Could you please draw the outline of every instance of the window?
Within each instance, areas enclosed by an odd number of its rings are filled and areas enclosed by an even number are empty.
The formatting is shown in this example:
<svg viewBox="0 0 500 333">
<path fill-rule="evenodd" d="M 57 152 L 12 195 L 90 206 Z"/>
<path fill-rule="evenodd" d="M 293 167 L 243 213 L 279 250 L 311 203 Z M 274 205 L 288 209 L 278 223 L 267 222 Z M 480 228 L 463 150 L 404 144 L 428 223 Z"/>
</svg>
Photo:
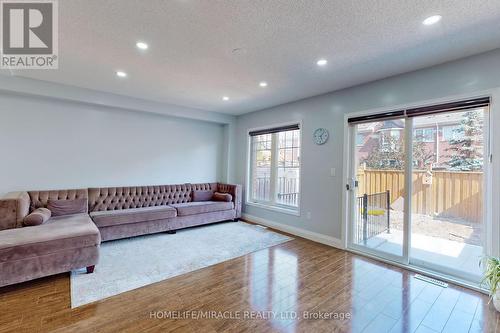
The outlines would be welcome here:
<svg viewBox="0 0 500 333">
<path fill-rule="evenodd" d="M 259 201 L 270 201 L 270 189 L 271 167 L 272 134 L 264 134 L 252 137 L 252 156 L 253 154 L 252 177 L 253 182 L 252 191 L 252 197 Z"/>
<path fill-rule="evenodd" d="M 401 136 L 401 131 L 399 130 L 383 130 L 379 131 L 379 137 L 380 147 L 381 151 L 385 151 L 385 152 L 394 150 L 400 140 Z"/>
<path fill-rule="evenodd" d="M 417 141 L 422 142 L 434 142 L 435 132 L 434 128 L 421 128 L 419 129 L 415 129 L 414 133 L 414 137 Z"/>
<path fill-rule="evenodd" d="M 400 138 L 400 134 L 401 136 L 400 130 L 393 130 L 387 131 L 389 130 L 382 130 L 384 131 L 380 131 L 381 143 L 382 145 L 391 144 L 394 140 L 398 141 Z"/>
<path fill-rule="evenodd" d="M 287 209 L 298 210 L 300 191 L 300 130 L 298 125 L 292 125 L 273 129 L 250 132 L 250 157 L 248 198 L 248 202 Z"/>
<path fill-rule="evenodd" d="M 463 138 L 463 133 L 461 130 L 459 125 L 454 125 L 450 126 L 444 126 L 442 129 L 442 140 L 445 141 L 459 140 Z"/>
</svg>

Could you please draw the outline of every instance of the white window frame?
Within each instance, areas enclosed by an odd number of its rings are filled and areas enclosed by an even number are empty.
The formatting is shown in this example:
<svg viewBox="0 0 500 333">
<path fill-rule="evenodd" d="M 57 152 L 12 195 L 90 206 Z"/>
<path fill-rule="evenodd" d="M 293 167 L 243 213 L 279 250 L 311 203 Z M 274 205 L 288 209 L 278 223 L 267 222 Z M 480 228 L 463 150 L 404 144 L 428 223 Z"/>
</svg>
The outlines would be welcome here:
<svg viewBox="0 0 500 333">
<path fill-rule="evenodd" d="M 275 132 L 273 135 L 271 151 L 272 151 L 270 179 L 270 201 L 256 200 L 252 199 L 253 186 L 252 175 L 253 156 L 252 145 L 252 137 L 248 134 L 253 131 L 262 130 L 290 125 L 299 125 L 299 131 L 300 135 L 299 142 L 299 156 L 302 156 L 303 135 L 302 134 L 302 121 L 293 121 L 284 123 L 272 124 L 261 127 L 248 129 L 247 134 L 247 167 L 246 186 L 245 205 L 262 208 L 292 215 L 300 216 L 302 184 L 302 160 L 299 161 L 299 192 L 297 202 L 297 207 L 288 205 L 281 204 L 277 202 L 276 187 L 276 176 L 278 160 L 279 159 L 274 157 L 279 155 L 279 151 L 278 140 L 273 137 L 278 135 Z"/>
</svg>

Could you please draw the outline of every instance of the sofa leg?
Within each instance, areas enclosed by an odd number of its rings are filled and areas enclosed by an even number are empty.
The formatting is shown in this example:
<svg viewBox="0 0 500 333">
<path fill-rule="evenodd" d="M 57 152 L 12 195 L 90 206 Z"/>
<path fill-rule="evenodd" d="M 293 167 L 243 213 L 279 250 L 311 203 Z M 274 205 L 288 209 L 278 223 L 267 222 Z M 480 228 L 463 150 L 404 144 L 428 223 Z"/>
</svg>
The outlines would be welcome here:
<svg viewBox="0 0 500 333">
<path fill-rule="evenodd" d="M 169 230 L 165 232 L 168 234 L 176 234 L 176 230 Z"/>
<path fill-rule="evenodd" d="M 231 221 L 236 222 L 240 221 L 239 220 L 239 218 L 235 218 Z"/>
<path fill-rule="evenodd" d="M 96 265 L 91 265 L 93 266 L 87 266 L 86 269 L 87 274 L 90 274 L 94 272 L 95 266 Z"/>
</svg>

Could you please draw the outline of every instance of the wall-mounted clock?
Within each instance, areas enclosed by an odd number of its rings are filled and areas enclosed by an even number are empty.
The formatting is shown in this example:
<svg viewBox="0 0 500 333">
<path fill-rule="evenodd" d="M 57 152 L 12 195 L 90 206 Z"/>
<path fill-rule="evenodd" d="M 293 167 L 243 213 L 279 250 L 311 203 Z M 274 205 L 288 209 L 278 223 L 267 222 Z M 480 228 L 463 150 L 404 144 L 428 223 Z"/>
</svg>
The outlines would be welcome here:
<svg viewBox="0 0 500 333">
<path fill-rule="evenodd" d="M 329 133 L 327 129 L 323 128 L 319 128 L 315 130 L 313 134 L 313 138 L 314 142 L 318 145 L 322 145 L 322 144 L 326 143 L 329 137 Z"/>
</svg>

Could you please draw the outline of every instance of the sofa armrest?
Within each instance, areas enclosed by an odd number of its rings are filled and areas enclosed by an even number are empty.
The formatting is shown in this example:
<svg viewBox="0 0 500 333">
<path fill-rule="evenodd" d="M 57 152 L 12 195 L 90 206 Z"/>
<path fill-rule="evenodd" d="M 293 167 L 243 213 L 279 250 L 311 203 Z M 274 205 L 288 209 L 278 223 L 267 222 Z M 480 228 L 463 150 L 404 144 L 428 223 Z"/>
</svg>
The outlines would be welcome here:
<svg viewBox="0 0 500 333">
<path fill-rule="evenodd" d="M 14 228 L 23 226 L 23 219 L 29 214 L 30 202 L 30 198 L 27 192 L 24 191 L 20 192 L 11 192 L 6 195 L 0 199 L 0 230 Z"/>
<path fill-rule="evenodd" d="M 217 186 L 217 191 L 223 193 L 228 193 L 232 195 L 235 208 L 236 212 L 236 218 L 240 218 L 241 216 L 242 204 L 242 186 L 237 184 L 228 184 L 218 183 Z"/>
</svg>

